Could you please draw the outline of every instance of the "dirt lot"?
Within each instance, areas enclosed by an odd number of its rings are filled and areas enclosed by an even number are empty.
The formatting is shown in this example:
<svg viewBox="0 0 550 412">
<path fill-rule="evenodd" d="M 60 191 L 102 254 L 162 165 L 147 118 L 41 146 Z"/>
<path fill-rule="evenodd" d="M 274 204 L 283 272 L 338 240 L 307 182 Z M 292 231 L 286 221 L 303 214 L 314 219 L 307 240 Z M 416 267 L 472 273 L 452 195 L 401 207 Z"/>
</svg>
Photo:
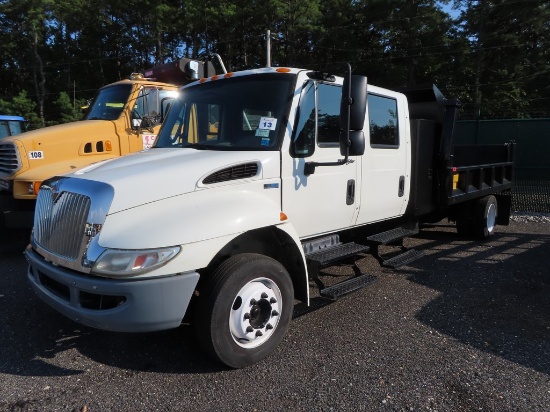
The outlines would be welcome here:
<svg viewBox="0 0 550 412">
<path fill-rule="evenodd" d="M 151 411 L 155 410 L 202 411 L 329 411 L 333 410 L 390 411 L 550 411 L 550 223 L 533 216 L 500 228 L 490 242 L 479 242 L 457 236 L 452 227 L 442 224 L 426 228 L 406 245 L 423 250 L 427 256 L 398 270 L 382 269 L 370 255 L 358 262 L 363 271 L 377 276 L 378 282 L 331 305 L 314 296 L 314 311 L 298 305 L 288 335 L 273 355 L 256 366 L 241 370 L 228 370 L 210 360 L 197 345 L 191 326 L 159 333 L 141 334 L 108 333 L 80 326 L 57 314 L 34 296 L 25 277 L 26 265 L 18 244 L 5 243 L 0 247 L 0 411 Z M 350 267 L 334 267 L 325 271 L 335 277 L 351 273 Z"/>
</svg>

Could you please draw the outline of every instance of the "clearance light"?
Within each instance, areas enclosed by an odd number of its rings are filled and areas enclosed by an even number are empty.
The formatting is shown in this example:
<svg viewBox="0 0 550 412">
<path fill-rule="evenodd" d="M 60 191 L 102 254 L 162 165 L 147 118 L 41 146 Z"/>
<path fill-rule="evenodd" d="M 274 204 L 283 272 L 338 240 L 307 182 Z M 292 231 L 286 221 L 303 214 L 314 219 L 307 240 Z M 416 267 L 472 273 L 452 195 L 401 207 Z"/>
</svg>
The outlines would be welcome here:
<svg viewBox="0 0 550 412">
<path fill-rule="evenodd" d="M 199 81 L 199 83 L 203 83 L 207 81 L 207 78 L 201 78 Z"/>
<path fill-rule="evenodd" d="M 289 68 L 278 68 L 277 67 L 276 72 L 283 73 L 287 73 L 291 71 Z"/>
<path fill-rule="evenodd" d="M 105 143 L 105 150 L 108 151 L 112 151 L 112 142 L 110 140 L 106 140 Z"/>
<path fill-rule="evenodd" d="M 224 78 L 229 78 L 233 76 L 234 74 L 234 72 L 228 72 L 230 73 L 226 73 L 224 76 Z"/>
<path fill-rule="evenodd" d="M 285 221 L 289 218 L 287 216 L 284 212 L 280 212 L 280 221 Z"/>
<path fill-rule="evenodd" d="M 212 76 L 211 79 L 213 81 L 218 80 L 220 76 L 216 75 L 214 76 Z"/>
<path fill-rule="evenodd" d="M 459 179 L 459 174 L 453 174 L 453 190 L 457 189 L 457 187 Z"/>
</svg>

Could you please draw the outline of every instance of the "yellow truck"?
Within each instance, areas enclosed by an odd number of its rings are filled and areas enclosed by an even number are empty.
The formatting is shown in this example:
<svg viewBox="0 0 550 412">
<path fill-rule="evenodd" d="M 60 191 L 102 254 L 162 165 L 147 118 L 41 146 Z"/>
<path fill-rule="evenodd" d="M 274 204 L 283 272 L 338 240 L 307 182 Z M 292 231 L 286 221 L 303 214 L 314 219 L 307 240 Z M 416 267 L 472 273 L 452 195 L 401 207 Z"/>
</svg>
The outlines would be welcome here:
<svg viewBox="0 0 550 412">
<path fill-rule="evenodd" d="M 84 120 L 38 129 L 0 140 L 0 228 L 32 228 L 35 202 L 40 184 L 48 178 L 90 164 L 122 156 L 149 148 L 153 144 L 163 119 L 180 86 L 213 73 L 214 67 L 211 62 L 201 62 L 185 58 L 175 62 L 156 67 L 142 74 L 132 74 L 129 79 L 116 82 L 102 87 L 87 111 Z"/>
</svg>

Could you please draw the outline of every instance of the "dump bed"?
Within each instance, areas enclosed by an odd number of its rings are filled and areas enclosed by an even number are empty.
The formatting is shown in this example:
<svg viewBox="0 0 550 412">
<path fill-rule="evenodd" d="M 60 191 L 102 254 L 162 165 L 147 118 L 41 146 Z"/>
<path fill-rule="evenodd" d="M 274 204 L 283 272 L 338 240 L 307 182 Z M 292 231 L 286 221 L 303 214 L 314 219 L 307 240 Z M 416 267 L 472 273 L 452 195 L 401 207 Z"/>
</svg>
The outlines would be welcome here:
<svg viewBox="0 0 550 412">
<path fill-rule="evenodd" d="M 503 145 L 480 145 L 458 146 L 453 144 L 453 135 L 458 112 L 459 102 L 455 99 L 446 99 L 435 85 L 429 87 L 411 88 L 400 90 L 407 96 L 411 122 L 412 164 L 411 189 L 411 206 L 416 216 L 438 213 L 453 205 L 490 194 L 499 194 L 512 188 L 515 143 L 511 142 Z"/>
</svg>

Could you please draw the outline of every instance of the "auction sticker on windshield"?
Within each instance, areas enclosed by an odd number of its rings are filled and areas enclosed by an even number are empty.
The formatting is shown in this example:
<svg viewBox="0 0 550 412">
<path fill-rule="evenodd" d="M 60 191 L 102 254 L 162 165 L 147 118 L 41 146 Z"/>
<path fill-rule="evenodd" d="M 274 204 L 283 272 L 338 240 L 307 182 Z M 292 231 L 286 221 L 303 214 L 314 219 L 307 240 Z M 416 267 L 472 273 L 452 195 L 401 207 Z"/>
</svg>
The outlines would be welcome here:
<svg viewBox="0 0 550 412">
<path fill-rule="evenodd" d="M 39 160 L 44 159 L 44 152 L 42 151 L 30 151 L 29 154 L 29 159 L 34 160 Z"/>
<path fill-rule="evenodd" d="M 261 117 L 259 122 L 258 129 L 276 130 L 277 119 L 276 118 L 266 117 Z"/>
<path fill-rule="evenodd" d="M 9 190 L 9 181 L 1 179 L 0 180 L 0 190 Z"/>
</svg>

